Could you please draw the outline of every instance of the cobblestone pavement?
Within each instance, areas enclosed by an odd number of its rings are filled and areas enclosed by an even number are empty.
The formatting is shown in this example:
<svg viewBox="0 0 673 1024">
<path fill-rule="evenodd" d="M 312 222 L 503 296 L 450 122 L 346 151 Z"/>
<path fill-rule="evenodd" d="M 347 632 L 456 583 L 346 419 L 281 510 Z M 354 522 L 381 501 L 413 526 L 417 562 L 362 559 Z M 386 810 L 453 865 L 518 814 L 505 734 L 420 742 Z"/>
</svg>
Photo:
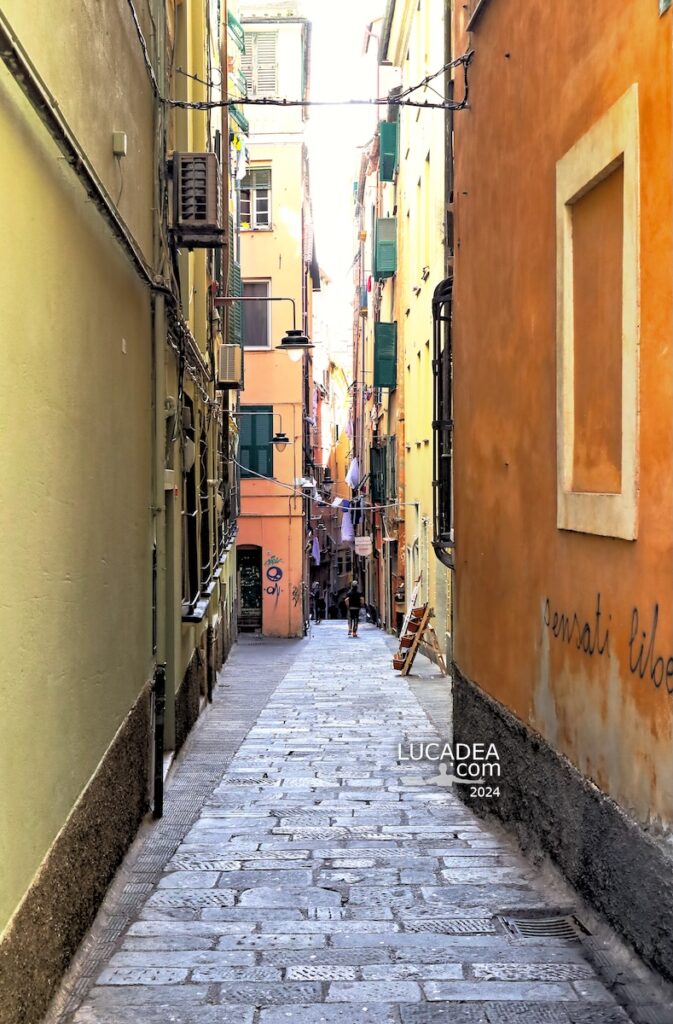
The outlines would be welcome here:
<svg viewBox="0 0 673 1024">
<path fill-rule="evenodd" d="M 165 853 L 153 879 L 129 894 L 133 909 L 125 926 L 107 938 L 106 955 L 87 994 L 72 991 L 65 1020 L 78 1024 L 398 1024 L 514 1024 L 600 1024 L 673 1021 L 653 993 L 646 972 L 630 959 L 618 960 L 602 936 L 570 932 L 569 937 L 520 937 L 511 920 L 578 914 L 566 891 L 544 883 L 508 840 L 473 815 L 451 791 L 426 784 L 434 769 L 399 760 L 398 744 L 438 737 L 413 688 L 391 670 L 387 638 L 373 628 L 363 628 L 357 641 L 347 639 L 344 624 L 325 623 L 294 647 L 282 668 L 285 673 L 234 756 L 211 782 L 199 812 Z M 220 678 L 226 684 L 258 690 L 265 659 L 250 646 L 239 648 Z M 227 690 L 219 687 L 211 726 L 207 715 L 187 759 L 215 749 L 218 721 L 226 720 Z"/>
</svg>

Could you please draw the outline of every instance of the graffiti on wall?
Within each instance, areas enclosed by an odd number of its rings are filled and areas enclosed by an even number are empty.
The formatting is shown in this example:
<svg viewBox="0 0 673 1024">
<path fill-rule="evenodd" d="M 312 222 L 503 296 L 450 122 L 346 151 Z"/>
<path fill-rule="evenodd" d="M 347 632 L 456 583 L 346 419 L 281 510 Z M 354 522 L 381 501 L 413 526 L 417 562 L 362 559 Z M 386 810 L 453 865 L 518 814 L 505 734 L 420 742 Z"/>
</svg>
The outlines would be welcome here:
<svg viewBox="0 0 673 1024">
<path fill-rule="evenodd" d="M 280 564 L 282 560 L 279 556 L 270 554 L 265 563 L 265 569 L 266 583 L 265 590 L 266 594 L 275 599 L 276 605 L 282 592 L 281 582 L 283 578 L 284 574 Z"/>
<path fill-rule="evenodd" d="M 580 616 L 576 610 L 568 611 L 556 609 L 552 606 L 550 598 L 546 598 L 544 609 L 544 624 L 551 632 L 555 638 L 569 645 L 574 645 L 577 649 L 590 656 L 596 653 L 600 656 L 609 652 L 609 644 L 610 638 L 609 625 L 601 625 L 602 612 L 601 605 L 601 594 L 597 593 L 595 612 L 592 622 Z M 611 616 L 607 616 L 607 623 L 611 621 Z"/>
<path fill-rule="evenodd" d="M 545 600 L 543 614 L 543 624 L 556 640 L 590 657 L 610 655 L 612 614 L 606 615 L 601 603 L 601 594 L 597 593 L 593 616 L 588 618 L 574 609 L 568 610 L 555 607 L 548 596 Z M 659 605 L 655 603 L 648 621 L 637 605 L 632 608 L 627 644 L 629 653 L 628 666 L 631 674 L 647 680 L 658 690 L 664 686 L 669 695 L 673 695 L 673 655 L 663 654 L 657 644 L 657 634 L 659 623 Z"/>
</svg>

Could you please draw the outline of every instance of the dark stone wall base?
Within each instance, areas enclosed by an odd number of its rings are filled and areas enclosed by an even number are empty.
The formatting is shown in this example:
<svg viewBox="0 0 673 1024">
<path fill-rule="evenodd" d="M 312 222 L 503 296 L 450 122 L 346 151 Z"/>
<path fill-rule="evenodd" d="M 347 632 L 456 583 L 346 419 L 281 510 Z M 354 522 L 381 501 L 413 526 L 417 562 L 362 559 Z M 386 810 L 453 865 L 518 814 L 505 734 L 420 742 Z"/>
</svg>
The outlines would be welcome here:
<svg viewBox="0 0 673 1024">
<path fill-rule="evenodd" d="M 549 854 L 584 899 L 602 913 L 650 965 L 673 981 L 673 852 L 626 814 L 541 737 L 466 678 L 454 662 L 454 741 L 496 743 L 502 768 L 499 798 L 472 799 L 469 786 L 457 786 L 456 791 L 478 814 L 495 815 L 514 833 L 527 854 Z"/>
<path fill-rule="evenodd" d="M 146 810 L 151 738 L 151 685 L 147 683 L 117 734 L 100 766 L 77 803 L 42 864 L 38 873 L 0 943 L 0 1024 L 36 1024 L 40 1021 L 57 986 L 85 933 L 92 923 L 97 910 Z"/>
<path fill-rule="evenodd" d="M 195 649 L 181 684 L 176 693 L 175 700 L 175 754 L 180 750 L 199 715 L 201 695 L 206 693 L 206 671 L 205 632 L 201 646 Z"/>
</svg>

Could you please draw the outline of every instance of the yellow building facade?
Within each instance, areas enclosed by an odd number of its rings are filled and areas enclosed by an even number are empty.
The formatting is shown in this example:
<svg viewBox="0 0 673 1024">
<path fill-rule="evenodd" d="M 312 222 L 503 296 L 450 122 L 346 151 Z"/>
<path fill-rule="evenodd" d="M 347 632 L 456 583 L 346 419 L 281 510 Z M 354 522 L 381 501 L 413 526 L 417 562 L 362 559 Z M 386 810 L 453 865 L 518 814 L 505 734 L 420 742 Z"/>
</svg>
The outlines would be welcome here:
<svg viewBox="0 0 673 1024">
<path fill-rule="evenodd" d="M 403 381 L 404 446 L 398 457 L 404 462 L 404 507 L 407 596 L 418 581 L 419 604 L 427 602 L 435 609 L 435 625 L 442 647 L 451 654 L 451 572 L 436 557 L 433 548 L 433 334 L 432 301 L 434 289 L 446 277 L 445 234 L 446 225 L 445 138 L 444 113 L 403 106 L 399 111 L 398 170 L 394 182 L 382 185 L 383 202 L 396 211 L 398 266 L 395 289 L 395 316 L 398 326 L 398 372 Z M 415 85 L 445 65 L 445 21 L 447 5 L 439 0 L 422 0 L 418 2 L 390 0 L 384 22 L 379 57 L 399 70 L 402 91 Z M 414 96 L 421 101 L 437 97 L 422 90 Z M 441 89 L 444 76 L 437 80 Z"/>
<path fill-rule="evenodd" d="M 437 0 L 389 1 L 379 35 L 380 91 L 392 100 L 362 160 L 356 191 L 357 244 L 354 358 L 356 445 L 361 460 L 367 500 L 374 506 L 365 517 L 365 530 L 373 537 L 373 557 L 361 566 L 373 614 L 384 628 L 397 628 L 413 592 L 417 603 L 428 603 L 435 609 L 435 626 L 446 654 L 451 652 L 451 584 L 449 568 L 436 557 L 433 547 L 433 334 L 432 301 L 434 289 L 446 277 L 445 218 L 447 191 L 445 175 L 445 126 L 442 112 L 395 105 L 396 92 L 409 89 L 445 65 L 445 6 Z M 413 98 L 427 101 L 429 93 L 422 91 Z"/>
<path fill-rule="evenodd" d="M 192 254 L 174 230 L 171 159 L 174 150 L 213 154 L 221 114 L 180 111 L 169 119 L 155 93 L 195 99 L 198 83 L 175 74 L 178 65 L 201 78 L 219 57 L 223 29 L 205 0 L 140 5 L 137 30 L 127 3 L 86 0 L 49 19 L 35 17 L 32 6 L 10 0 L 0 13 L 0 139 L 5 158 L 0 174 L 4 244 L 0 265 L 1 423 L 7 446 L 1 463 L 0 568 L 5 596 L 0 613 L 3 653 L 0 686 L 4 723 L 0 778 L 0 1019 L 12 1023 L 38 1020 L 151 801 L 160 814 L 161 787 L 153 788 L 153 761 L 180 745 L 205 700 L 232 639 L 234 600 L 234 526 L 220 457 L 230 395 L 216 392 L 217 336 L 208 298 L 220 247 L 195 248 Z M 165 731 L 161 737 L 162 690 L 165 682 Z M 142 34 L 156 87 L 143 57 Z"/>
</svg>

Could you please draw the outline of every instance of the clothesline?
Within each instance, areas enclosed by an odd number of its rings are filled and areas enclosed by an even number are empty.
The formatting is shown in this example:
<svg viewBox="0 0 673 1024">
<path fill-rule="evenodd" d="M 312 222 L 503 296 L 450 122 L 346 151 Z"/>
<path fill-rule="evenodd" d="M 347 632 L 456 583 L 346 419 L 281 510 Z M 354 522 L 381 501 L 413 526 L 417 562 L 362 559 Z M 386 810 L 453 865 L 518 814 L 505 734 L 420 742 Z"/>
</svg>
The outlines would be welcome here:
<svg viewBox="0 0 673 1024">
<path fill-rule="evenodd" d="M 281 481 L 274 477 L 265 475 L 252 470 L 242 464 L 238 460 L 234 460 L 236 464 L 239 468 L 244 469 L 246 473 L 274 484 L 292 492 L 294 496 L 299 496 L 313 501 L 320 505 L 331 508 L 344 510 L 343 506 L 335 504 L 320 497 L 305 493 L 302 489 L 290 484 Z M 381 511 L 390 508 L 395 508 L 411 506 L 418 508 L 419 502 L 397 502 L 373 505 L 363 504 L 359 507 L 364 511 Z M 338 500 L 350 502 L 353 499 L 344 499 Z"/>
</svg>

